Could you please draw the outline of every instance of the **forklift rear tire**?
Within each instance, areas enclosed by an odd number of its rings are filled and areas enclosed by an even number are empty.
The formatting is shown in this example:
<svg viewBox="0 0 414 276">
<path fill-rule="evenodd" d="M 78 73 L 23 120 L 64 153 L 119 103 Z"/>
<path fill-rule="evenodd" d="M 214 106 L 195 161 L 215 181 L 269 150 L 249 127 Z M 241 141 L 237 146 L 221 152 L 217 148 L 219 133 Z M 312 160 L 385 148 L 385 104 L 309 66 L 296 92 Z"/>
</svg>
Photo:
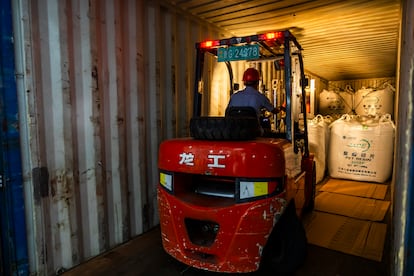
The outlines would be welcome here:
<svg viewBox="0 0 414 276">
<path fill-rule="evenodd" d="M 296 270 L 303 264 L 307 254 L 307 242 L 306 233 L 303 225 L 296 214 L 296 209 L 293 201 L 288 207 L 285 213 L 276 224 L 263 253 L 262 269 L 266 274 L 273 275 L 294 275 Z"/>
<path fill-rule="evenodd" d="M 260 132 L 260 129 L 256 118 L 248 117 L 193 117 L 190 121 L 190 128 L 191 136 L 196 139 L 207 140 L 251 140 L 256 138 Z"/>
</svg>

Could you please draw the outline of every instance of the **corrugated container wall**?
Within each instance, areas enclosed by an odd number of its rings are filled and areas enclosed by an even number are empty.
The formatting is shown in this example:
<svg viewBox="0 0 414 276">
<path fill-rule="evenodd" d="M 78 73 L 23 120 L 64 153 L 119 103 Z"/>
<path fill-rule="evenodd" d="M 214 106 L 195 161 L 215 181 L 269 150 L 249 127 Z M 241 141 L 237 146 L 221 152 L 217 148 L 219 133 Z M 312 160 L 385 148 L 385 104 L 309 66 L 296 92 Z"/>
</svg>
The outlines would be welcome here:
<svg viewBox="0 0 414 276">
<path fill-rule="evenodd" d="M 156 200 L 156 186 L 158 182 L 157 162 L 158 146 L 163 139 L 188 135 L 188 123 L 192 113 L 192 97 L 195 42 L 210 37 L 217 37 L 218 31 L 155 1 L 132 0 L 118 1 L 114 0 L 100 1 L 19 0 L 13 2 L 18 83 L 23 155 L 23 162 L 30 269 L 33 274 L 48 275 L 69 268 L 120 244 L 158 224 Z"/>
</svg>

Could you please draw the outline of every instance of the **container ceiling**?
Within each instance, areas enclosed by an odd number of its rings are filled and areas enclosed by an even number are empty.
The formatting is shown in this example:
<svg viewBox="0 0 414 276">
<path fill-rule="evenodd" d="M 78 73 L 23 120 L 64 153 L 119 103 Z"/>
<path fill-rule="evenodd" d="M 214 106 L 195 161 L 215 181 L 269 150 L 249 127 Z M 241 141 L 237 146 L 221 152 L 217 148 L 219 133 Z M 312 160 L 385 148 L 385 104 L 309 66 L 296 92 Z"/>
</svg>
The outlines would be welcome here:
<svg viewBox="0 0 414 276">
<path fill-rule="evenodd" d="M 388 77 L 394 77 L 396 73 L 400 16 L 400 0 L 353 0 L 349 1 L 337 0 L 222 0 L 165 0 L 165 2 L 212 24 L 230 33 L 234 36 L 243 36 L 273 30 L 289 29 L 297 38 L 303 49 L 305 68 L 309 71 L 327 80 L 349 80 Z"/>
</svg>

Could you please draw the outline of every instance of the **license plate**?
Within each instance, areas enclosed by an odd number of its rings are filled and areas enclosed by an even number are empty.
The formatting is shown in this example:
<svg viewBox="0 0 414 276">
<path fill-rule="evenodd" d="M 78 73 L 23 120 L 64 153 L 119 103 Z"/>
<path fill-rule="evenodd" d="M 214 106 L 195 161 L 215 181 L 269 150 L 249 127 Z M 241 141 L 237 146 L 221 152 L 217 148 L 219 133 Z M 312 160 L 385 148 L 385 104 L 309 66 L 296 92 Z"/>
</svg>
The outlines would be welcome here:
<svg viewBox="0 0 414 276">
<path fill-rule="evenodd" d="M 250 44 L 252 45 L 232 46 L 225 48 L 218 48 L 217 53 L 219 63 L 220 62 L 230 61 L 243 60 L 254 59 L 258 59 L 260 55 L 259 46 L 258 44 Z"/>
</svg>

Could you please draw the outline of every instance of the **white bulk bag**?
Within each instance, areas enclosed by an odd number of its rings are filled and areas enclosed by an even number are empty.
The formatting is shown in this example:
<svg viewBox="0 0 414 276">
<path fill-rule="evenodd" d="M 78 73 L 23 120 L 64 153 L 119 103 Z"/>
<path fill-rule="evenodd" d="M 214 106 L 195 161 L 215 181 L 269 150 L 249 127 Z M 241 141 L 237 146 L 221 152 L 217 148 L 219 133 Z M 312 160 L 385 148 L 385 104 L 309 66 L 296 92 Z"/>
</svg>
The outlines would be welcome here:
<svg viewBox="0 0 414 276">
<path fill-rule="evenodd" d="M 314 158 L 316 166 L 316 183 L 322 181 L 325 175 L 328 150 L 329 142 L 329 125 L 331 121 L 330 117 L 326 119 L 320 114 L 316 116 L 311 120 L 308 120 L 308 134 L 309 148 L 310 152 L 314 154 Z"/>
<path fill-rule="evenodd" d="M 355 111 L 357 115 L 380 115 L 389 114 L 393 115 L 394 105 L 394 95 L 395 89 L 389 84 L 387 84 L 384 89 L 377 90 L 372 88 L 362 88 L 358 90 L 355 94 Z"/>
<path fill-rule="evenodd" d="M 293 178 L 297 176 L 297 175 L 301 173 L 302 156 L 302 152 L 296 153 L 294 153 L 293 145 L 290 143 L 283 146 L 284 155 L 285 159 L 285 172 L 288 177 L 289 178 Z"/>
<path fill-rule="evenodd" d="M 349 91 L 329 91 L 324 89 L 319 96 L 319 113 L 323 115 L 344 114 L 352 112 L 353 106 L 353 93 Z"/>
<path fill-rule="evenodd" d="M 329 175 L 334 178 L 341 178 L 362 181 L 377 182 L 382 183 L 388 180 L 391 175 L 393 160 L 393 153 L 394 135 L 395 127 L 389 114 L 375 117 L 351 115 L 344 115 L 330 125 L 330 140 L 328 164 L 329 171 Z"/>
</svg>

